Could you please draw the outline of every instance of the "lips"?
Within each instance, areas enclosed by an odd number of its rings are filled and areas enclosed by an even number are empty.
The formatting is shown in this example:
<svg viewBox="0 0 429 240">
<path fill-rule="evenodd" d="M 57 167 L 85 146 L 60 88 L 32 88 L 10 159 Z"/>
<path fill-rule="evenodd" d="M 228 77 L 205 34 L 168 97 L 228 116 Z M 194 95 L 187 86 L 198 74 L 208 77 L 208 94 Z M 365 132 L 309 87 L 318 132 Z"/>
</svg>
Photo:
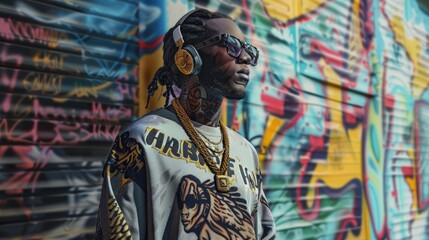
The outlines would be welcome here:
<svg viewBox="0 0 429 240">
<path fill-rule="evenodd" d="M 238 80 L 234 81 L 238 84 L 246 86 L 249 80 L 249 73 L 250 73 L 249 69 L 245 68 L 237 72 L 238 78 L 239 76 Z"/>
<path fill-rule="evenodd" d="M 250 70 L 247 68 L 243 68 L 243 69 L 237 72 L 237 73 L 242 74 L 244 74 L 248 76 L 250 74 Z"/>
<path fill-rule="evenodd" d="M 185 225 L 187 225 L 191 222 L 188 220 L 182 220 L 182 223 Z"/>
</svg>

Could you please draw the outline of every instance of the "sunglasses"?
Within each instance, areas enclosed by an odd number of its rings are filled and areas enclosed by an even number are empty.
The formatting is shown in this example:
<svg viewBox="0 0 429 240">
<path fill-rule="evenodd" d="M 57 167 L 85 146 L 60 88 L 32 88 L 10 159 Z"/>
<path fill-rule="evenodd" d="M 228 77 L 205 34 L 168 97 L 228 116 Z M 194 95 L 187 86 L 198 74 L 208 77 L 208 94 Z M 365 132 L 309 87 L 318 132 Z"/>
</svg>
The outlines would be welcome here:
<svg viewBox="0 0 429 240">
<path fill-rule="evenodd" d="M 214 37 L 199 43 L 194 46 L 198 50 L 210 45 L 223 41 L 222 44 L 227 50 L 228 55 L 235 59 L 239 58 L 242 53 L 243 48 L 250 57 L 249 65 L 256 66 L 258 61 L 259 53 L 258 49 L 254 46 L 248 43 L 242 41 L 236 37 L 228 34 L 221 34 L 221 35 Z"/>
<path fill-rule="evenodd" d="M 179 210 L 182 210 L 185 205 L 187 209 L 191 209 L 195 207 L 198 203 L 198 205 L 205 203 L 204 201 L 197 199 L 195 195 L 192 194 L 188 195 L 187 195 L 184 202 L 178 204 Z"/>
</svg>

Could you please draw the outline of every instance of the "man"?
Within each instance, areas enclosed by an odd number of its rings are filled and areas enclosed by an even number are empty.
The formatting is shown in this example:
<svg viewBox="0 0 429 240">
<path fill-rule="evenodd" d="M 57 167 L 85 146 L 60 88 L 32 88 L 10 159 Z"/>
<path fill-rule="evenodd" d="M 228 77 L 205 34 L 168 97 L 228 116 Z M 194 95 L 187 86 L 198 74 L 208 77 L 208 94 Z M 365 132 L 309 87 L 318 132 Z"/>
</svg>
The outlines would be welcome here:
<svg viewBox="0 0 429 240">
<path fill-rule="evenodd" d="M 261 186 L 261 175 L 258 164 L 257 153 L 251 144 L 240 135 L 224 126 L 220 121 L 221 105 L 224 98 L 233 99 L 243 99 L 250 74 L 248 65 L 256 65 L 259 53 L 255 47 L 243 41 L 244 37 L 237 25 L 228 16 L 200 9 L 189 12 L 172 28 L 164 36 L 164 66 L 158 70 L 149 87 L 149 96 L 153 95 L 159 84 L 166 86 L 167 105 L 170 93 L 174 95 L 173 84 L 181 88 L 180 96 L 172 101 L 171 106 L 153 111 L 124 128 L 116 139 L 103 172 L 104 180 L 97 227 L 97 239 L 103 239 L 210 239 L 273 239 L 275 235 L 274 222 Z"/>
</svg>

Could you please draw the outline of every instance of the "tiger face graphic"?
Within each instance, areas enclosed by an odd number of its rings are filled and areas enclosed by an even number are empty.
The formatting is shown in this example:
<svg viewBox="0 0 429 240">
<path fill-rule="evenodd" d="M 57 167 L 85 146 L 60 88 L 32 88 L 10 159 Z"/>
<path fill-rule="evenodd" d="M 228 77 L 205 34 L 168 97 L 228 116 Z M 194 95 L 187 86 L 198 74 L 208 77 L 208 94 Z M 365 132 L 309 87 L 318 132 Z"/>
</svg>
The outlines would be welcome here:
<svg viewBox="0 0 429 240">
<path fill-rule="evenodd" d="M 195 233 L 199 239 L 255 239 L 255 236 L 250 214 L 246 211 L 246 201 L 240 198 L 236 187 L 232 187 L 229 192 L 225 193 L 217 192 L 214 182 L 209 180 L 202 183 L 195 176 L 187 175 L 181 179 L 177 194 L 177 200 L 181 221 L 187 233 Z"/>
</svg>

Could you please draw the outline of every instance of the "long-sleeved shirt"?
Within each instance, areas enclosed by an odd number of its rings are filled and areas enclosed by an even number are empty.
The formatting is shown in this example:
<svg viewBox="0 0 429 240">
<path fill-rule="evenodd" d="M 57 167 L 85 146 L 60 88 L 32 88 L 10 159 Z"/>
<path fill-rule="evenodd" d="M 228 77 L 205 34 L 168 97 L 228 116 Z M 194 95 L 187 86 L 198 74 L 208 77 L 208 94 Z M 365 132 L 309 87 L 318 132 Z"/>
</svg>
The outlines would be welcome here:
<svg viewBox="0 0 429 240">
<path fill-rule="evenodd" d="M 227 133 L 229 137 L 230 147 L 229 163 L 226 173 L 231 188 L 226 192 L 219 192 L 214 181 L 214 175 L 209 169 L 203 158 L 185 132 L 175 114 L 165 109 L 158 109 L 135 121 L 121 131 L 114 143 L 103 171 L 103 183 L 96 234 L 97 239 L 145 239 L 273 239 L 275 235 L 274 221 L 262 188 L 262 179 L 256 150 L 245 138 L 228 128 Z M 219 127 L 212 127 L 192 122 L 201 135 L 211 141 L 204 144 L 217 144 L 222 137 Z M 214 152 L 213 157 L 219 168 L 222 154 Z"/>
</svg>

